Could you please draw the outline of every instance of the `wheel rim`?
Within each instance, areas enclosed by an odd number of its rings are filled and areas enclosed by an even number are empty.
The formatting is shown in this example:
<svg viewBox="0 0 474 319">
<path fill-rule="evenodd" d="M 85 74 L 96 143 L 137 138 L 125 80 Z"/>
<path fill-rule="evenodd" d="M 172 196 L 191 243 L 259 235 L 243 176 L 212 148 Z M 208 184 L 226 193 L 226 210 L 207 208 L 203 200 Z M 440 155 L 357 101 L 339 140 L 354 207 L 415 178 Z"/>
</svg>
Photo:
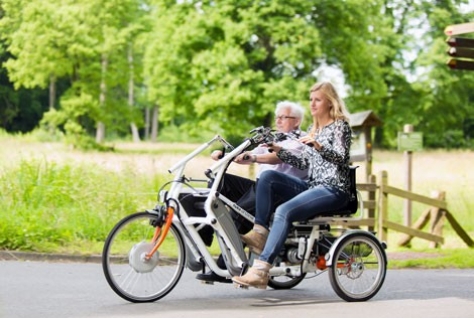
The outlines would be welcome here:
<svg viewBox="0 0 474 319">
<path fill-rule="evenodd" d="M 165 240 L 160 248 L 160 252 L 156 252 L 151 258 L 146 258 L 146 254 L 150 251 L 153 245 L 149 242 L 153 236 L 155 228 L 150 225 L 150 219 L 154 218 L 153 214 L 143 213 L 132 217 L 116 227 L 109 237 L 104 248 L 103 262 L 104 270 L 107 280 L 114 291 L 119 295 L 127 300 L 135 302 L 145 302 L 159 299 L 171 291 L 178 281 L 184 268 L 184 248 L 182 240 L 175 227 L 171 227 Z"/>
<path fill-rule="evenodd" d="M 336 286 L 336 292 L 343 298 L 349 301 L 366 300 L 374 296 L 380 288 L 385 278 L 386 265 L 382 250 L 373 240 L 362 237 L 350 238 L 343 244 L 334 257 L 337 264 L 333 266 L 333 280 Z"/>
</svg>

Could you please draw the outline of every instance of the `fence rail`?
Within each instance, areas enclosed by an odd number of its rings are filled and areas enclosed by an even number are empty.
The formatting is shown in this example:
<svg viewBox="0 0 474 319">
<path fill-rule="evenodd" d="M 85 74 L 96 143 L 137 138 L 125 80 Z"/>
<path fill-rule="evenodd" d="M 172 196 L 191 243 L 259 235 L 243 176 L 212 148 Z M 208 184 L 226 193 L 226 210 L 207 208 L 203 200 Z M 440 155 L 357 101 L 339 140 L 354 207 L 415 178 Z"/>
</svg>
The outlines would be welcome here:
<svg viewBox="0 0 474 319">
<path fill-rule="evenodd" d="M 431 242 L 431 246 L 435 247 L 444 243 L 444 238 L 442 235 L 443 224 L 446 219 L 449 222 L 459 237 L 465 242 L 468 247 L 474 247 L 474 242 L 449 211 L 444 192 L 437 191 L 430 197 L 418 194 L 388 185 L 388 176 L 386 171 L 381 171 L 377 178 L 371 175 L 369 183 L 357 183 L 357 189 L 362 192 L 367 192 L 368 198 L 363 200 L 364 208 L 367 212 L 362 212 L 365 217 L 359 220 L 347 220 L 334 222 L 334 224 L 347 226 L 351 228 L 356 227 L 366 226 L 371 230 L 377 230 L 377 235 L 381 241 L 387 241 L 389 229 L 395 231 L 405 234 L 400 241 L 399 245 L 403 246 L 408 244 L 413 237 L 417 237 Z M 411 227 L 394 222 L 389 220 L 388 203 L 389 195 L 400 197 L 409 200 L 428 205 L 429 207 Z M 429 222 L 427 221 L 431 221 L 431 225 L 430 232 L 422 231 L 423 227 Z"/>
</svg>

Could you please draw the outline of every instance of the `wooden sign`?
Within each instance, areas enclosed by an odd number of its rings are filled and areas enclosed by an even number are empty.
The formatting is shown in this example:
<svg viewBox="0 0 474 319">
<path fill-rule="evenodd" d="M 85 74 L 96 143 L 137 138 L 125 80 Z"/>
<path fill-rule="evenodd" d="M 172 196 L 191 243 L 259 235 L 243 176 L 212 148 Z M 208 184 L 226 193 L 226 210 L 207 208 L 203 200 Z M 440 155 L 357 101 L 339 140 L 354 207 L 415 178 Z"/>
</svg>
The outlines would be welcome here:
<svg viewBox="0 0 474 319">
<path fill-rule="evenodd" d="M 474 39 L 468 38 L 453 37 L 449 37 L 446 41 L 447 44 L 451 47 L 463 47 L 474 48 Z"/>
<path fill-rule="evenodd" d="M 398 150 L 401 151 L 418 151 L 422 150 L 423 146 L 423 136 L 421 132 L 398 132 Z"/>
<path fill-rule="evenodd" d="M 449 56 L 453 57 L 453 59 L 448 60 L 447 64 L 451 69 L 462 70 L 474 70 L 474 39 L 470 38 L 463 38 L 450 36 L 446 41 L 446 42 L 450 47 L 447 52 Z M 461 32 L 459 29 L 455 31 L 454 27 L 461 25 L 449 26 L 453 27 L 449 32 Z M 472 29 L 474 33 L 474 23 L 472 23 Z M 462 30 L 467 30 L 468 28 L 464 26 Z"/>
<path fill-rule="evenodd" d="M 474 60 L 474 49 L 466 48 L 459 48 L 451 47 L 447 52 L 449 56 L 454 57 L 469 58 L 473 58 Z"/>
<path fill-rule="evenodd" d="M 466 23 L 453 25 L 447 26 L 444 31 L 446 35 L 450 36 L 468 33 L 474 32 L 474 22 L 469 22 L 471 23 Z"/>
<path fill-rule="evenodd" d="M 474 70 L 474 60 L 465 60 L 453 59 L 449 59 L 447 63 L 448 67 L 452 68 L 450 69 L 469 70 Z"/>
</svg>

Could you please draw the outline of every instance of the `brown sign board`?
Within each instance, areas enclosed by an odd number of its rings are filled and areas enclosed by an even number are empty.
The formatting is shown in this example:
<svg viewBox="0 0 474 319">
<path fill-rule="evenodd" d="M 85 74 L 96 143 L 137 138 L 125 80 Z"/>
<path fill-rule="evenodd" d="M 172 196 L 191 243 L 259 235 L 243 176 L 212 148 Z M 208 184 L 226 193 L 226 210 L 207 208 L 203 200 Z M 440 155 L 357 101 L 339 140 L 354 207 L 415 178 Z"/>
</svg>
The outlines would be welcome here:
<svg viewBox="0 0 474 319">
<path fill-rule="evenodd" d="M 446 41 L 450 48 L 448 49 L 447 54 L 453 58 L 448 60 L 447 64 L 449 68 L 459 70 L 474 70 L 474 38 L 461 37 L 453 36 L 456 35 L 473 32 L 474 34 L 474 22 L 472 23 L 468 23 L 448 26 L 445 30 L 445 33 L 450 36 Z"/>
</svg>

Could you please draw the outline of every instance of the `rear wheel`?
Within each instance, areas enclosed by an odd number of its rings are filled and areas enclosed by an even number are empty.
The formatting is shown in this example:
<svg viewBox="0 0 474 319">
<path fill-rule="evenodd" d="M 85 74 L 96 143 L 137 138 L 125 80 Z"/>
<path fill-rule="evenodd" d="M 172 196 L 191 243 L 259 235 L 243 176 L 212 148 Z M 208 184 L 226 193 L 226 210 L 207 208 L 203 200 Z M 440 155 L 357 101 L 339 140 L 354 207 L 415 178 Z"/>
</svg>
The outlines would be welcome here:
<svg viewBox="0 0 474 319">
<path fill-rule="evenodd" d="M 156 228 L 157 215 L 147 212 L 139 212 L 126 217 L 119 222 L 111 231 L 105 242 L 102 257 L 103 270 L 108 283 L 119 296 L 131 302 L 152 302 L 162 298 L 173 289 L 181 277 L 185 263 L 185 249 L 183 239 L 173 224 L 159 249 L 149 258 L 145 257 L 154 246 L 151 242 Z"/>
<path fill-rule="evenodd" d="M 329 277 L 332 287 L 338 296 L 345 300 L 350 302 L 357 301 L 365 301 L 371 299 L 380 289 L 385 279 L 387 262 L 385 252 L 382 246 L 376 238 L 367 234 L 356 234 L 349 235 L 340 242 L 334 252 L 333 262 L 329 270 Z"/>
</svg>

